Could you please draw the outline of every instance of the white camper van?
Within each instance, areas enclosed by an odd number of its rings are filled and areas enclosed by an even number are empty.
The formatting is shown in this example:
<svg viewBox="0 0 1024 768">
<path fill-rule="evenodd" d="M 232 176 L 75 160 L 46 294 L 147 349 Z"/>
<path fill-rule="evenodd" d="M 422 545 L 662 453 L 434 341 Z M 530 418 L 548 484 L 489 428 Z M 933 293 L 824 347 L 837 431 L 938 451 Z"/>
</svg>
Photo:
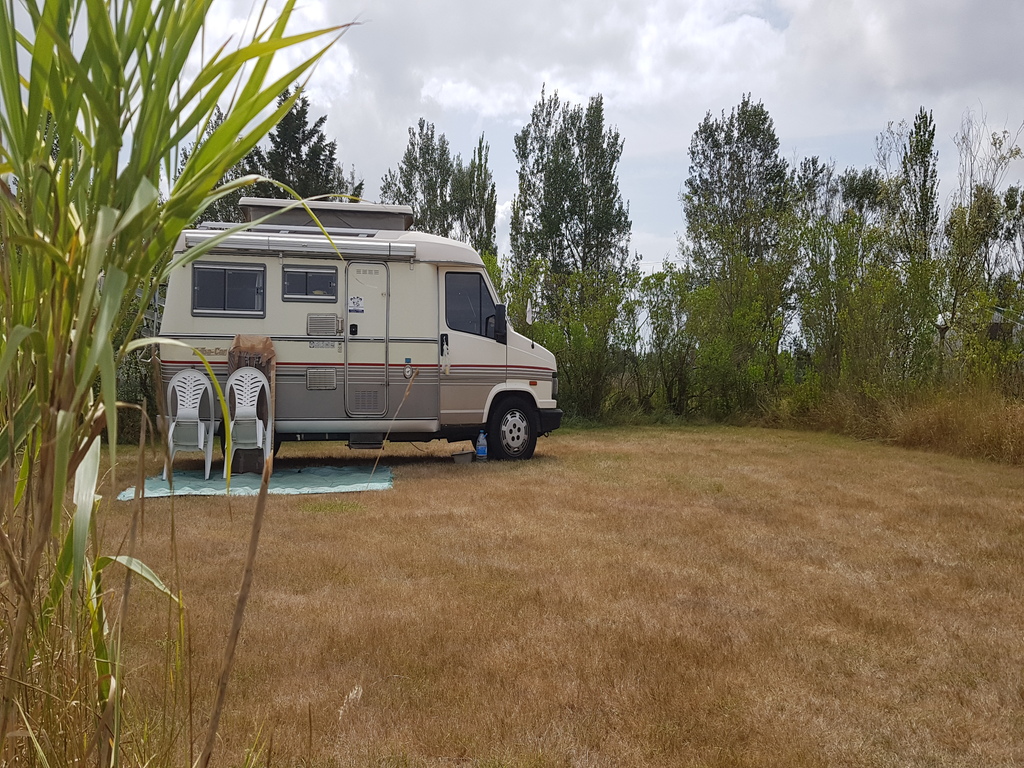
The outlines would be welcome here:
<svg viewBox="0 0 1024 768">
<path fill-rule="evenodd" d="M 193 263 L 172 270 L 159 335 L 184 342 L 205 354 L 223 388 L 227 378 L 229 348 L 238 334 L 270 337 L 276 361 L 272 412 L 275 440 L 342 440 L 354 447 L 379 447 L 385 441 L 473 440 L 484 429 L 491 458 L 524 459 L 532 456 L 538 437 L 559 427 L 562 413 L 556 406 L 557 376 L 554 354 L 511 329 L 479 255 L 464 243 L 409 230 L 412 208 L 351 203 L 309 203 L 331 237 L 326 237 L 302 208 L 285 209 L 291 201 L 243 198 L 241 204 L 251 222 L 277 211 L 270 224 L 258 224 L 231 236 Z M 163 384 L 185 367 L 204 370 L 198 356 L 179 346 L 163 345 L 159 351 Z M 211 239 L 228 225 L 211 225 L 183 232 L 175 251 L 179 255 Z"/>
</svg>

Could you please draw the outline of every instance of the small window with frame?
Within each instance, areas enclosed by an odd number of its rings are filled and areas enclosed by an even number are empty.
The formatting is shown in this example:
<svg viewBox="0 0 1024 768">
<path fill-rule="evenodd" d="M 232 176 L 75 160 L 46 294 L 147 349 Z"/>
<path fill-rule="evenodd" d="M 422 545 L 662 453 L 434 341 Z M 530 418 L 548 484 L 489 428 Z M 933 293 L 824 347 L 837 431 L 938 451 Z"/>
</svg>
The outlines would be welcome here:
<svg viewBox="0 0 1024 768">
<path fill-rule="evenodd" d="M 265 317 L 265 266 L 192 264 L 192 286 L 193 290 L 192 315 L 216 315 Z"/>
<path fill-rule="evenodd" d="M 282 273 L 282 297 L 284 301 L 319 302 L 336 303 L 338 294 L 338 272 L 336 267 L 313 267 L 293 265 L 284 265 Z"/>
</svg>

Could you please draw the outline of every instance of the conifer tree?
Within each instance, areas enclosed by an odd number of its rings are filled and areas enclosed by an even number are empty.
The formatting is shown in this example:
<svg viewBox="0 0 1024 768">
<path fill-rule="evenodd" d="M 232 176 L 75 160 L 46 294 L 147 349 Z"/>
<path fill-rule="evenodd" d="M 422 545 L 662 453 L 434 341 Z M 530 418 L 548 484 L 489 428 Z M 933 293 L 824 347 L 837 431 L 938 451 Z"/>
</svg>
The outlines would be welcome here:
<svg viewBox="0 0 1024 768">
<path fill-rule="evenodd" d="M 301 94 L 291 109 L 269 136 L 270 147 L 266 149 L 257 147 L 247 159 L 249 164 L 247 171 L 259 173 L 287 186 L 304 198 L 337 193 L 336 155 L 337 141 L 328 141 L 322 129 L 328 116 L 324 115 L 309 125 L 309 99 Z M 269 183 L 262 183 L 256 186 L 260 196 L 283 198 L 291 196 L 287 191 Z M 291 89 L 286 89 L 279 98 L 279 105 L 291 96 Z"/>
<path fill-rule="evenodd" d="M 247 175 L 261 175 L 283 183 L 304 198 L 334 194 L 343 200 L 361 197 L 365 182 L 357 178 L 354 166 L 350 166 L 348 172 L 337 159 L 337 141 L 328 141 L 322 129 L 326 121 L 326 114 L 309 126 L 309 100 L 301 94 L 276 129 L 269 134 L 269 148 L 256 147 L 226 172 L 220 185 L 230 184 Z M 244 189 L 240 188 L 212 203 L 203 214 L 201 221 L 240 222 L 244 220 L 238 202 L 244 196 L 287 198 L 292 196 L 288 192 L 269 182 L 261 182 Z M 223 120 L 220 108 L 216 108 L 198 144 L 204 141 L 217 130 Z M 179 163 L 179 172 L 198 145 L 194 143 L 183 150 Z M 292 94 L 289 88 L 277 98 L 278 107 L 282 106 Z"/>
</svg>

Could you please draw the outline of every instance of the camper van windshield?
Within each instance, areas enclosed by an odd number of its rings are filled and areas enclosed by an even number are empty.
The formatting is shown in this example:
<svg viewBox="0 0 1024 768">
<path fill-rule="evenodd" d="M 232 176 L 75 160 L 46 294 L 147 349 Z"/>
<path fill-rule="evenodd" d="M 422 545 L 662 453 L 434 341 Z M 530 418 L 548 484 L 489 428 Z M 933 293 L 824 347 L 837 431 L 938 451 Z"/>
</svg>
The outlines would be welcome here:
<svg viewBox="0 0 1024 768">
<path fill-rule="evenodd" d="M 446 276 L 446 320 L 448 327 L 452 330 L 494 337 L 495 304 L 480 273 L 470 273 L 448 272 Z"/>
</svg>

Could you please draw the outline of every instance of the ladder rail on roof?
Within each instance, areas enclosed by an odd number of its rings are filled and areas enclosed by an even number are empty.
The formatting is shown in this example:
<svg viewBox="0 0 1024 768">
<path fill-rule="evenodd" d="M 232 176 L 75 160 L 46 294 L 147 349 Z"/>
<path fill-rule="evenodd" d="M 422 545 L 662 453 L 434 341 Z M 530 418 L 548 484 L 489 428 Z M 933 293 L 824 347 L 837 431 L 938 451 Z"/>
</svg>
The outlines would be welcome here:
<svg viewBox="0 0 1024 768">
<path fill-rule="evenodd" d="M 306 255 L 313 257 L 325 257 L 360 258 L 367 257 L 410 262 L 416 258 L 417 248 L 415 243 L 384 241 L 367 238 L 341 238 L 329 241 L 321 236 L 286 234 L 275 232 L 254 232 L 246 230 L 226 236 L 211 252 L 216 253 L 232 252 L 236 253 Z M 218 236 L 211 230 L 187 230 L 182 234 L 183 246 L 187 249 L 201 245 Z"/>
<path fill-rule="evenodd" d="M 315 226 L 304 226 L 267 223 L 247 226 L 243 231 L 263 231 L 278 234 L 321 234 L 325 231 L 331 235 L 354 237 L 374 237 L 381 231 L 377 229 L 351 228 L 327 226 L 322 229 Z M 217 222 L 204 222 L 199 225 L 198 229 L 226 230 L 239 225 L 237 223 Z"/>
</svg>

